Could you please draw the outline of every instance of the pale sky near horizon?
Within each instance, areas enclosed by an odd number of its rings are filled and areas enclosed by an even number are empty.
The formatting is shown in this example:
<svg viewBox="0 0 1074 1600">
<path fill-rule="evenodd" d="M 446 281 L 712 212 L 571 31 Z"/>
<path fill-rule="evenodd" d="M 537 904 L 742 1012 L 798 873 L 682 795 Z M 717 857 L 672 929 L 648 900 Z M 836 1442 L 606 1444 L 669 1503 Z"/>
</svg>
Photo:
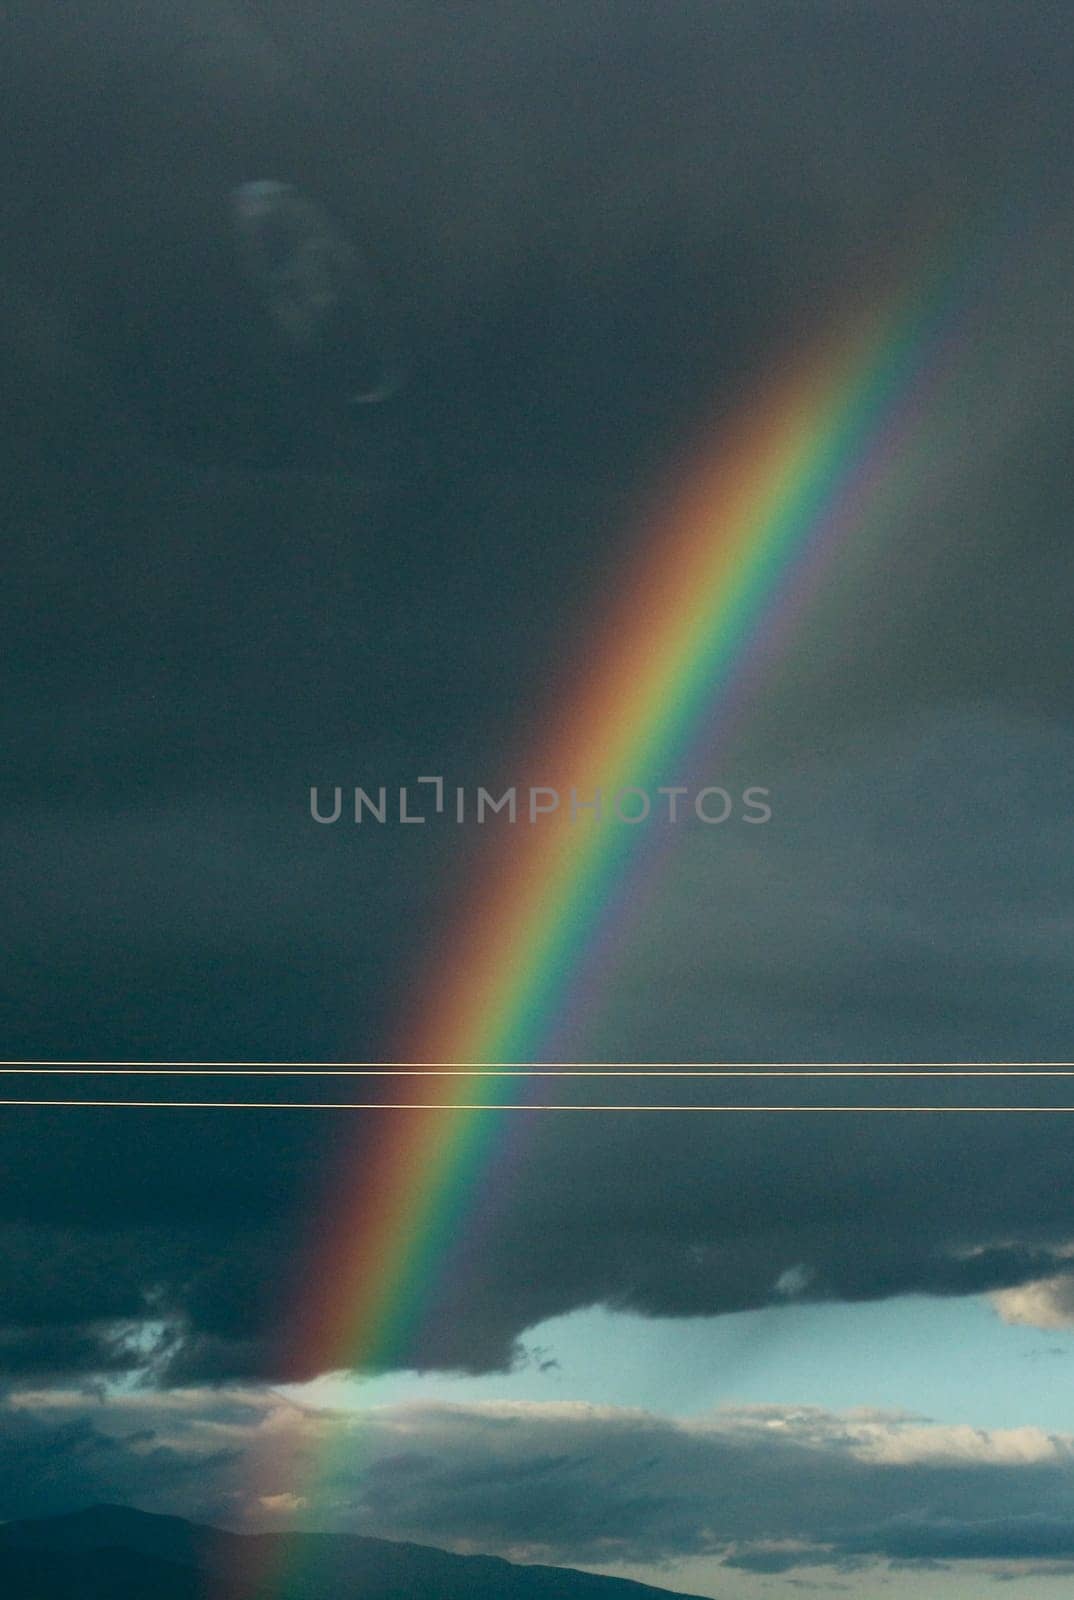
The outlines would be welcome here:
<svg viewBox="0 0 1074 1600">
<path fill-rule="evenodd" d="M 932 1297 L 916 1295 L 875 1302 L 798 1304 L 709 1318 L 655 1319 L 596 1308 L 547 1321 L 524 1336 L 527 1358 L 513 1373 L 475 1376 L 403 1372 L 362 1379 L 327 1376 L 305 1385 L 281 1386 L 280 1391 L 308 1405 L 357 1408 L 427 1401 L 467 1404 L 499 1399 L 535 1401 L 583 1400 L 594 1405 L 632 1406 L 681 1417 L 731 1403 L 818 1406 L 840 1412 L 863 1407 L 922 1414 L 936 1421 L 996 1430 L 1033 1425 L 1050 1431 L 1074 1433 L 1074 1385 L 1059 1381 L 1074 1353 L 1074 1328 L 1040 1328 L 1004 1322 L 986 1297 Z"/>
</svg>

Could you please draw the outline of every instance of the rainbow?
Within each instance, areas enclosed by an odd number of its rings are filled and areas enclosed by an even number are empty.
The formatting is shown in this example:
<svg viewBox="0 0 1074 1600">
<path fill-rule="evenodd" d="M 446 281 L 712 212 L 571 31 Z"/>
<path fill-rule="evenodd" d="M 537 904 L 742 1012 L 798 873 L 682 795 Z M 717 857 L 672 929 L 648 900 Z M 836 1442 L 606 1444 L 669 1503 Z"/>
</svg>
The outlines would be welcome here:
<svg viewBox="0 0 1074 1600">
<path fill-rule="evenodd" d="M 666 783 L 734 722 L 762 671 L 779 654 L 842 547 L 889 525 L 892 505 L 908 505 L 920 451 L 935 451 L 929 435 L 950 410 L 981 298 L 982 274 L 951 241 L 926 249 L 926 266 L 842 314 L 839 327 L 777 365 L 715 433 L 647 521 L 645 533 L 567 703 L 556 707 L 541 732 L 531 768 L 541 784 L 587 797 Z M 453 1249 L 478 1226 L 502 1126 L 501 1108 L 519 1104 L 525 1073 L 440 1074 L 395 1080 L 405 1108 L 370 1113 L 344 1177 L 329 1182 L 321 1242 L 307 1266 L 291 1345 L 307 1370 L 369 1370 L 409 1364 Z M 447 937 L 432 951 L 420 1018 L 403 1028 L 396 1063 L 498 1068 L 541 1062 L 564 1017 L 584 1003 L 596 952 L 621 913 L 624 887 L 640 872 L 652 833 L 585 814 L 575 821 L 562 814 L 498 829 L 482 879 Z M 304 1503 L 329 1509 L 319 1493 L 340 1448 L 353 1460 L 353 1436 L 300 1470 Z M 262 1486 L 276 1494 L 297 1488 L 270 1471 Z"/>
<path fill-rule="evenodd" d="M 776 659 L 831 562 L 848 541 L 866 537 L 892 497 L 906 494 L 907 456 L 934 424 L 933 400 L 964 342 L 970 298 L 950 266 L 949 251 L 934 249 L 929 272 L 845 316 L 842 326 L 772 372 L 689 467 L 655 515 L 603 624 L 603 641 L 589 646 L 574 676 L 579 690 L 549 716 L 531 766 L 540 784 L 582 800 L 603 797 L 605 818 L 580 811 L 506 829 L 467 907 L 432 954 L 421 1017 L 403 1033 L 400 1060 L 505 1065 L 561 1060 L 566 1018 L 584 1008 L 586 986 L 610 932 L 621 931 L 628 897 L 654 840 L 676 831 L 651 820 L 636 828 L 607 818 L 611 796 L 681 782 L 700 745 L 708 758 L 748 699 L 765 663 Z"/>
</svg>

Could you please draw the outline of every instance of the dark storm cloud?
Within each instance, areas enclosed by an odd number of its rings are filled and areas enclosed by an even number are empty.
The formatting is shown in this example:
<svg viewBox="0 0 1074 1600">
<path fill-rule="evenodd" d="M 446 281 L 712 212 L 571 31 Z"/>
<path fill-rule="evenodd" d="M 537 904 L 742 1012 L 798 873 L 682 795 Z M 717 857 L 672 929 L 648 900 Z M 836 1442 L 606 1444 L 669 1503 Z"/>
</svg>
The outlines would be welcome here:
<svg viewBox="0 0 1074 1600">
<path fill-rule="evenodd" d="M 701 419 L 732 405 L 771 355 L 838 311 L 876 261 L 906 249 L 921 220 L 952 208 L 990 215 L 1016 194 L 1050 220 L 1064 186 L 1070 34 L 1050 7 L 756 7 L 589 5 L 346 6 L 228 5 L 62 7 L 34 2 L 4 10 L 11 227 L 4 270 L 15 489 L 4 634 L 15 648 L 3 728 L 17 804 L 7 845 L 24 863 L 9 892 L 9 1054 L 295 1057 L 384 1055 L 429 920 L 455 892 L 470 843 L 398 829 L 381 839 L 308 838 L 301 825 L 310 782 L 402 782 L 425 770 L 496 782 L 530 742 L 529 720 L 604 599 L 641 486 L 676 457 Z M 791 724 L 856 725 L 903 701 L 988 685 L 1053 705 L 1065 697 L 1065 423 L 1050 405 L 1000 514 L 897 538 L 858 622 L 841 613 L 830 632 L 855 664 L 826 657 L 756 717 L 778 751 Z M 265 356 L 263 317 L 237 273 L 225 202 L 234 185 L 264 177 L 296 184 L 370 254 L 416 360 L 412 384 L 391 411 L 357 414 L 311 377 Z M 1061 231 L 1026 241 L 1024 272 L 1063 254 Z M 1064 382 L 1067 338 L 1058 315 L 1048 363 L 1054 385 Z M 814 1053 L 790 998 L 796 1055 Z M 1003 370 L 996 392 L 1018 392 L 1024 372 Z M 935 571 L 919 564 L 921 539 L 934 544 Z"/>
<path fill-rule="evenodd" d="M 426 1289 L 421 1323 L 391 1356 L 399 1365 L 477 1371 L 507 1368 L 525 1329 L 575 1308 L 599 1303 L 659 1317 L 711 1315 L 783 1303 L 787 1298 L 865 1300 L 910 1293 L 964 1296 L 1065 1279 L 1074 1232 L 1066 1117 L 955 1115 L 605 1116 L 555 1116 L 506 1120 L 500 1137 L 510 1152 L 498 1178 L 477 1178 L 473 1214 L 482 1216 L 479 1249 L 463 1227 Z M 161 1382 L 312 1376 L 327 1359 L 315 1335 L 296 1340 L 314 1261 L 314 1237 L 338 1238 L 339 1261 L 346 1261 L 348 1224 L 338 1211 L 344 1169 L 353 1184 L 377 1125 L 373 1118 L 357 1144 L 348 1114 L 65 1112 L 6 1129 L 4 1348 L 17 1372 L 144 1370 Z M 929 1100 L 958 1106 L 975 1094 L 1029 1103 L 1044 1092 L 1006 1079 L 969 1091 L 941 1080 L 925 1084 Z M 766 1084 L 719 1083 L 723 1099 L 781 1102 L 790 1086 L 773 1079 Z M 821 1106 L 855 1091 L 828 1080 L 792 1084 L 798 1102 Z M 858 1103 L 877 1101 L 877 1087 L 862 1084 Z M 713 1091 L 676 1083 L 676 1098 Z M 902 1098 L 922 1090 L 894 1084 L 885 1092 Z M 1061 1080 L 1049 1092 L 1061 1104 Z"/>
<path fill-rule="evenodd" d="M 318 830 L 305 814 L 310 783 L 400 783 L 431 770 L 468 782 L 503 779 L 585 622 L 601 611 L 642 486 L 677 456 L 700 420 L 733 407 L 772 354 L 800 341 L 938 210 L 993 211 L 1027 191 L 1026 279 L 1064 269 L 1071 30 L 1047 7 L 618 7 L 504 5 L 252 7 L 58 7 L 5 8 L 5 171 L 13 221 L 0 302 L 12 420 L 1 441 L 14 490 L 3 626 L 11 657 L 3 718 L 12 800 L 5 822 L 4 1054 L 297 1060 L 384 1055 L 394 1017 L 423 1002 L 412 978 L 433 917 L 452 901 L 477 841 L 434 829 Z M 967 447 L 968 488 L 892 542 L 860 605 L 829 597 L 827 651 L 796 659 L 749 729 L 757 782 L 789 773 L 780 818 L 757 846 L 690 835 L 675 864 L 683 905 L 663 905 L 589 1042 L 598 1059 L 1062 1055 L 1070 934 L 1067 466 L 1071 335 L 1057 307 L 1048 361 L 1019 366 L 1014 312 L 996 381 L 1005 427 Z M 763 1306 L 797 1282 L 805 1295 L 852 1298 L 1013 1288 L 1060 1272 L 1074 1229 L 1066 1119 L 898 1119 L 613 1119 L 528 1125 L 482 1249 L 452 1262 L 407 1360 L 482 1370 L 509 1363 L 518 1334 L 551 1314 L 598 1302 L 678 1316 Z M 162 1381 L 306 1374 L 286 1335 L 309 1257 L 309 1227 L 344 1155 L 357 1167 L 377 1129 L 318 1115 L 44 1113 L 3 1122 L 3 1352 L 14 1372 L 95 1372 L 149 1364 Z M 392 412 L 346 412 L 331 386 L 266 352 L 264 327 L 233 262 L 222 201 L 235 184 L 267 177 L 296 184 L 369 252 L 416 365 Z M 794 765 L 813 739 L 836 752 L 824 776 Z M 965 395 L 969 432 L 990 419 L 986 400 Z"/>
</svg>

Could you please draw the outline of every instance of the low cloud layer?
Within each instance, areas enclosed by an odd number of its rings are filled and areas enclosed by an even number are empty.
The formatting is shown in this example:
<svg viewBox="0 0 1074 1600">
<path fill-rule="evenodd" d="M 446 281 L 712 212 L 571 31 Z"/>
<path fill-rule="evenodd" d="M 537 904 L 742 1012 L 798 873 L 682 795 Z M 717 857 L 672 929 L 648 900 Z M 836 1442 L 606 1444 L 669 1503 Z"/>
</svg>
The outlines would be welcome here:
<svg viewBox="0 0 1074 1600">
<path fill-rule="evenodd" d="M 0 1412 L 1 1516 L 22 1516 L 98 1499 L 127 1499 L 147 1510 L 169 1508 L 247 1528 L 303 1525 L 435 1543 L 461 1551 L 481 1550 L 524 1561 L 654 1569 L 701 1558 L 749 1573 L 787 1574 L 825 1568 L 825 1584 L 871 1565 L 982 1564 L 982 1573 L 1001 1578 L 1025 1561 L 1074 1568 L 1074 1438 L 1031 1428 L 989 1431 L 881 1412 L 832 1413 L 813 1408 L 733 1407 L 687 1420 L 579 1403 L 399 1407 L 349 1415 L 305 1412 L 264 1391 L 242 1389 L 158 1396 L 137 1393 L 94 1403 L 74 1391 L 11 1392 Z"/>
</svg>

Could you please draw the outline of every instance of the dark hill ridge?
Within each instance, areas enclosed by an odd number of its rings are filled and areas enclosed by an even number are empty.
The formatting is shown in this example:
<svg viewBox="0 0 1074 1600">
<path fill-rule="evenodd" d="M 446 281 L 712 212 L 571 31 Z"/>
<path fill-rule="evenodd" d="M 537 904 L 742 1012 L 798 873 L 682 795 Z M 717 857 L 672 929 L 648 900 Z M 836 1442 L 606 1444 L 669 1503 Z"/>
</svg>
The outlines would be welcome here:
<svg viewBox="0 0 1074 1600">
<path fill-rule="evenodd" d="M 462 1556 L 423 1545 L 338 1534 L 296 1533 L 241 1535 L 167 1516 L 153 1515 L 122 1507 L 100 1506 L 74 1514 L 0 1525 L 0 1592 L 9 1600 L 189 1600 L 270 1600 L 255 1575 L 273 1573 L 271 1600 L 698 1600 L 642 1584 L 555 1567 L 519 1565 L 489 1556 Z"/>
</svg>

